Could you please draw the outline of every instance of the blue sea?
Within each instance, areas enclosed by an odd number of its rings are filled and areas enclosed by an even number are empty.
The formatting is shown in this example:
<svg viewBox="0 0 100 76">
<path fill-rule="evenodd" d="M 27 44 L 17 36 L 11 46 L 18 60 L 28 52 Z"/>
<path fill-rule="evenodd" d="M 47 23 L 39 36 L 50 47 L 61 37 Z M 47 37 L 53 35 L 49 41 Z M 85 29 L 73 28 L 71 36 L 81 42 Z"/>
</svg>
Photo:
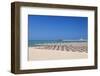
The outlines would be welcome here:
<svg viewBox="0 0 100 76">
<path fill-rule="evenodd" d="M 65 43 L 78 42 L 87 42 L 87 40 L 65 40 L 67 41 L 63 40 L 29 40 L 28 43 L 29 48 L 30 47 L 37 46 L 39 44 L 43 44 L 56 43 Z"/>
</svg>

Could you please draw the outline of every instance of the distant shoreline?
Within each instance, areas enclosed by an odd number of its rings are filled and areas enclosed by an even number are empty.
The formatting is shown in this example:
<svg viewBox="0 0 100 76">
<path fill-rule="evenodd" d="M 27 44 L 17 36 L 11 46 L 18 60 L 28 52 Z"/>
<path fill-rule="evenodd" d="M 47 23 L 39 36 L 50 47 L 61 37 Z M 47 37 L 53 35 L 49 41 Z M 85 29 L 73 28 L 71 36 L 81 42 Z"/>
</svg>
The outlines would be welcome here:
<svg viewBox="0 0 100 76">
<path fill-rule="evenodd" d="M 85 40 L 29 40 L 28 45 L 29 47 L 33 47 L 34 46 L 39 45 L 52 44 L 56 44 L 69 43 L 75 43 L 88 42 Z"/>
</svg>

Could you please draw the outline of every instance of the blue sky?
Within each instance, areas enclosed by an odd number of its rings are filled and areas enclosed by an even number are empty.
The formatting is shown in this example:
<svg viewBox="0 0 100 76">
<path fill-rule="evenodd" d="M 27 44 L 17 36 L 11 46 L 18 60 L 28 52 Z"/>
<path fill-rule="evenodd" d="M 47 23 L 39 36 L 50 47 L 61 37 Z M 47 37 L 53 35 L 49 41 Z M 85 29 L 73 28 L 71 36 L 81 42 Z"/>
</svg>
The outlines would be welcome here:
<svg viewBox="0 0 100 76">
<path fill-rule="evenodd" d="M 28 15 L 28 39 L 31 40 L 55 40 L 59 39 L 70 40 L 78 40 L 82 38 L 83 39 L 87 39 L 88 33 L 88 18 L 86 17 L 82 17 L 66 16 L 57 16 L 41 15 Z"/>
</svg>

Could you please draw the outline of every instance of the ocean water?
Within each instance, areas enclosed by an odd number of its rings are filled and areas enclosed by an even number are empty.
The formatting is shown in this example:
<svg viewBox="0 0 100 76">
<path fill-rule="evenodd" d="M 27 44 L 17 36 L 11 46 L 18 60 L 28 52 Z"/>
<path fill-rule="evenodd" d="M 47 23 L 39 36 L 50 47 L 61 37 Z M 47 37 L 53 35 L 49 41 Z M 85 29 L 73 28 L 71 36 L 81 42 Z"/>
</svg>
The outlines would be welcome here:
<svg viewBox="0 0 100 76">
<path fill-rule="evenodd" d="M 66 43 L 79 42 L 88 42 L 85 40 L 66 40 L 68 41 L 60 40 L 29 40 L 28 42 L 28 46 L 31 47 L 36 46 L 40 44 L 43 45 L 41 44 L 45 44 L 58 43 Z"/>
</svg>

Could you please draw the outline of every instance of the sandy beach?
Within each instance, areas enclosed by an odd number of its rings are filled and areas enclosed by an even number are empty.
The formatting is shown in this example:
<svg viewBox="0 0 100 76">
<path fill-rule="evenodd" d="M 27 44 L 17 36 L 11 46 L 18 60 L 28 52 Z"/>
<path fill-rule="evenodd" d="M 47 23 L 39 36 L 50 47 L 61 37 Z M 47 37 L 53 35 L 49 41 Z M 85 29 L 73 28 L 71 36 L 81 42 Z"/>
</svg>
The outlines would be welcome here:
<svg viewBox="0 0 100 76">
<path fill-rule="evenodd" d="M 29 54 L 28 59 L 28 60 L 32 61 L 30 60 L 50 60 L 65 59 L 78 59 L 87 58 L 88 56 L 87 47 L 87 43 L 86 42 L 82 42 L 80 43 L 64 43 L 56 44 L 58 43 L 44 44 L 40 45 L 42 44 L 40 44 L 36 46 L 32 47 L 29 47 L 28 54 Z"/>
</svg>

